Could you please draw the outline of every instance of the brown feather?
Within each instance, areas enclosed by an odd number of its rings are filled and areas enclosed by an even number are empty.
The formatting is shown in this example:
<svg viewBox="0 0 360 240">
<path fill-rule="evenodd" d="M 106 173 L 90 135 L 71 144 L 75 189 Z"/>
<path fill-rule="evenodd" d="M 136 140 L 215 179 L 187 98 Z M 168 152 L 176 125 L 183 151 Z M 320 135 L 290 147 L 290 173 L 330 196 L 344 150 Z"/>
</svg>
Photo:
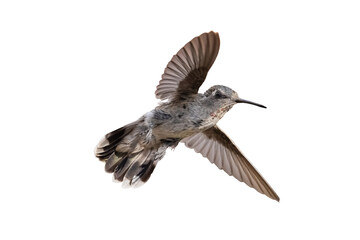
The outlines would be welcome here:
<svg viewBox="0 0 360 240">
<path fill-rule="evenodd" d="M 209 70 L 217 57 L 220 45 L 220 41 L 218 33 L 212 32 L 205 33 L 193 39 L 189 42 L 181 49 L 173 57 L 166 67 L 155 93 L 156 97 L 162 100 L 169 99 L 175 99 L 178 97 L 183 97 L 190 94 L 194 94 L 198 92 L 198 90 L 204 81 Z"/>
<path fill-rule="evenodd" d="M 220 130 L 217 126 L 215 126 L 205 131 L 186 138 L 182 140 L 186 146 L 193 149 L 197 152 L 199 152 L 217 166 L 240 181 L 245 182 L 249 186 L 255 189 L 259 192 L 275 200 L 279 201 L 279 197 L 265 180 L 238 149 L 225 133 Z M 204 145 L 209 145 L 212 147 L 217 146 L 215 151 L 208 152 L 208 148 Z"/>
</svg>

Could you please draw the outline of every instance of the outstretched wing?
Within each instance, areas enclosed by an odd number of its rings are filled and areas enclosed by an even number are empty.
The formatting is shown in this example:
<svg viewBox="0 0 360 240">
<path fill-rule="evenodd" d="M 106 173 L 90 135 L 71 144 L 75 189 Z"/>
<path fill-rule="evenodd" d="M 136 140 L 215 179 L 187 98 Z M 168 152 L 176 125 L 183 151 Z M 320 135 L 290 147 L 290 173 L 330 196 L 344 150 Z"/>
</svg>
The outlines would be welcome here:
<svg viewBox="0 0 360 240">
<path fill-rule="evenodd" d="M 245 183 L 259 192 L 275 200 L 279 201 L 279 198 L 277 194 L 238 149 L 230 139 L 216 126 L 215 126 L 205 131 L 186 138 L 182 140 L 186 146 L 193 149 L 207 158 L 219 168 L 224 170 L 228 174 Z"/>
<path fill-rule="evenodd" d="M 173 57 L 166 67 L 155 93 L 156 97 L 162 100 L 171 99 L 178 97 L 196 93 L 204 81 L 209 70 L 217 57 L 220 45 L 220 41 L 218 33 L 212 32 L 204 33 L 197 37 L 196 37 L 189 42 L 181 49 Z"/>
</svg>

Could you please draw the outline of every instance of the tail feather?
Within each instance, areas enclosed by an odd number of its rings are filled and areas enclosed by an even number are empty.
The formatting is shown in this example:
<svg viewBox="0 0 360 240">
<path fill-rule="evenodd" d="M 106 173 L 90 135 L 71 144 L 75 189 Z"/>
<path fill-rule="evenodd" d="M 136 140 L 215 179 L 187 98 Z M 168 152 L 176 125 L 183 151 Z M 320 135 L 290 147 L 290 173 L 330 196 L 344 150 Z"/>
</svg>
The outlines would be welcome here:
<svg viewBox="0 0 360 240">
<path fill-rule="evenodd" d="M 114 170 L 114 179 L 122 182 L 124 178 L 125 175 L 129 170 L 139 159 L 140 156 L 141 158 L 141 153 L 139 154 L 130 154 L 125 157 L 122 159 L 121 160 L 118 165 Z"/>
<path fill-rule="evenodd" d="M 158 161 L 164 156 L 166 148 L 161 148 L 157 148 L 145 149 L 138 153 L 134 154 L 123 160 L 127 162 L 121 167 L 115 169 L 114 174 L 114 178 L 117 180 L 122 181 L 124 186 L 133 186 L 137 187 L 140 186 L 149 180 L 150 177 L 155 168 Z"/>
<path fill-rule="evenodd" d="M 129 180 L 133 180 L 136 175 L 140 172 L 142 168 L 139 166 L 143 166 L 145 162 L 151 160 L 151 149 L 144 149 L 143 151 L 132 158 L 132 162 L 128 169 L 127 169 L 126 173 L 124 177 Z"/>
<path fill-rule="evenodd" d="M 136 127 L 139 122 L 134 122 L 107 134 L 105 136 L 96 147 L 95 154 L 100 160 L 105 161 L 105 171 L 113 174 L 115 180 L 122 182 L 124 186 L 139 186 L 147 182 L 155 168 L 157 163 L 164 155 L 168 144 L 162 144 L 160 147 L 146 148 L 140 143 L 144 142 L 140 136 L 139 131 Z"/>
<path fill-rule="evenodd" d="M 155 168 L 157 163 L 157 161 L 155 162 L 149 162 L 141 167 L 141 171 L 138 173 L 137 177 L 138 179 L 135 179 L 135 183 L 136 182 L 140 179 L 140 182 L 144 183 L 147 182 Z"/>
<path fill-rule="evenodd" d="M 121 141 L 121 140 L 132 132 L 136 126 L 136 122 L 135 122 L 113 131 L 105 135 L 100 141 L 97 146 L 95 150 L 95 154 L 97 158 L 98 158 L 102 161 L 106 161 L 111 155 L 115 150 L 117 146 Z"/>
<path fill-rule="evenodd" d="M 127 169 L 128 169 L 129 165 L 129 159 L 128 157 L 124 157 L 121 162 L 117 165 L 116 166 L 113 172 L 113 176 L 115 180 L 122 182 Z"/>
<path fill-rule="evenodd" d="M 115 170 L 118 166 L 121 161 L 125 161 L 125 158 L 127 158 L 128 153 L 119 152 L 115 152 L 106 160 L 105 167 L 105 171 L 109 173 L 111 173 L 115 171 Z M 126 162 L 122 163 L 125 164 L 125 163 Z"/>
</svg>

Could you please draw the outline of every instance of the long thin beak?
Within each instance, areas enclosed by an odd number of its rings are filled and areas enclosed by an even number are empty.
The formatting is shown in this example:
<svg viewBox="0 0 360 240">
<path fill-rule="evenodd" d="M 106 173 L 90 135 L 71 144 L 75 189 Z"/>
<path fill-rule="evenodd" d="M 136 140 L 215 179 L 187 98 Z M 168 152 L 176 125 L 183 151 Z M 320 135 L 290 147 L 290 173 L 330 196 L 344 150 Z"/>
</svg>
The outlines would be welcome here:
<svg viewBox="0 0 360 240">
<path fill-rule="evenodd" d="M 259 107 L 266 108 L 266 106 L 250 101 L 243 99 L 240 98 L 233 100 L 237 103 L 245 103 L 254 105 Z"/>
</svg>

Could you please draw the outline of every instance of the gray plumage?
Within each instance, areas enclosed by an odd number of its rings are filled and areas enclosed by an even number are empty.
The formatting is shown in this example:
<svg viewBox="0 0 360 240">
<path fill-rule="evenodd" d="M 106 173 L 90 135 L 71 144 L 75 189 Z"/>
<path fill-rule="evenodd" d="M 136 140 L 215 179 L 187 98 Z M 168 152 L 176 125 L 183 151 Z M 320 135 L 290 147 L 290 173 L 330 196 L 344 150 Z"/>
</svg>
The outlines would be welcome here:
<svg viewBox="0 0 360 240">
<path fill-rule="evenodd" d="M 208 72 L 215 60 L 219 51 L 220 41 L 218 33 L 210 32 L 196 37 L 184 46 L 171 60 L 166 67 L 155 93 L 156 97 L 164 101 L 158 107 L 142 116 L 136 121 L 107 134 L 98 144 L 95 151 L 96 157 L 105 162 L 105 170 L 113 175 L 115 179 L 129 186 L 138 186 L 146 182 L 150 177 L 156 165 L 164 157 L 167 147 L 175 148 L 180 141 L 188 147 L 193 149 L 207 158 L 219 168 L 251 187 L 271 198 L 279 201 L 279 197 L 238 149 L 235 145 L 219 128 L 216 124 L 232 106 L 238 103 L 246 103 L 266 108 L 262 105 L 239 98 L 236 92 L 226 86 L 218 85 L 212 87 L 203 94 L 197 92 L 204 81 Z"/>
</svg>

